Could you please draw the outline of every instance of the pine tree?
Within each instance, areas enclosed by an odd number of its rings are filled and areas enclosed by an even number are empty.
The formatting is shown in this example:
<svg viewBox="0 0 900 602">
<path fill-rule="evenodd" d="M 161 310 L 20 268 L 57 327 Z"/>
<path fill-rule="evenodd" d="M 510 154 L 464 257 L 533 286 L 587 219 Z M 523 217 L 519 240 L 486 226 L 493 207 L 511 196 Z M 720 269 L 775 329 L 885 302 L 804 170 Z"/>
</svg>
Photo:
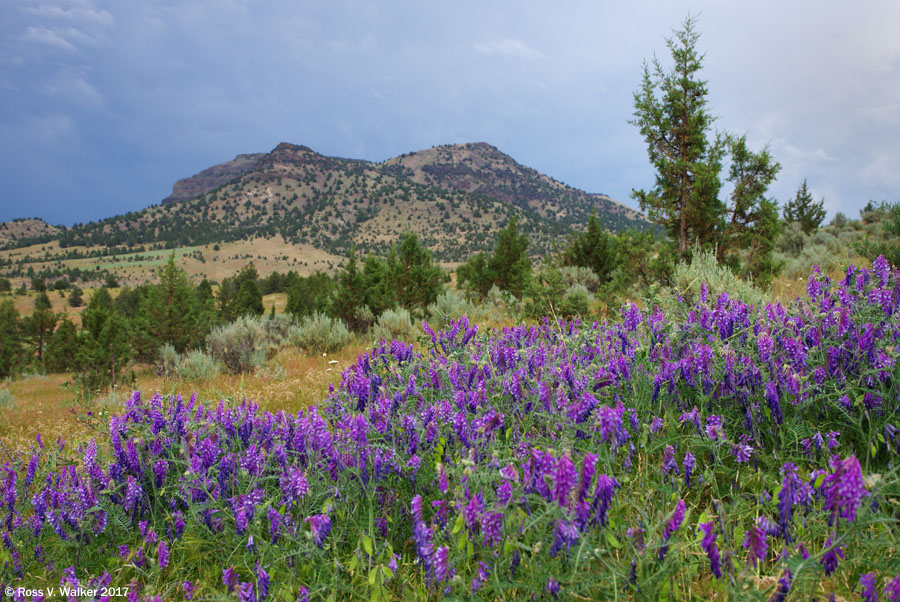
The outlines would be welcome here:
<svg viewBox="0 0 900 602">
<path fill-rule="evenodd" d="M 429 250 L 424 247 L 415 233 L 407 231 L 401 235 L 399 244 L 392 248 L 388 263 L 397 301 L 400 305 L 409 309 L 422 308 L 436 301 L 444 282 L 444 273 L 438 265 L 433 264 Z"/>
<path fill-rule="evenodd" d="M 43 352 L 56 324 L 57 316 L 52 310 L 51 303 L 46 293 L 42 291 L 35 300 L 35 309 L 31 316 L 25 319 L 24 323 L 27 334 L 31 340 L 33 346 L 39 363 L 43 363 Z"/>
<path fill-rule="evenodd" d="M 720 185 L 719 177 L 724 141 L 718 136 L 711 143 L 708 137 L 714 118 L 707 108 L 707 83 L 698 78 L 703 56 L 698 53 L 696 46 L 700 35 L 695 30 L 695 19 L 689 15 L 683 25 L 667 43 L 675 64 L 671 73 L 665 73 L 658 59 L 654 58 L 652 65 L 644 64 L 641 88 L 634 95 L 634 118 L 630 123 L 639 127 L 648 147 L 649 158 L 656 171 L 656 186 L 649 191 L 633 190 L 632 197 L 637 200 L 652 222 L 664 226 L 678 242 L 680 251 L 685 252 L 690 244 L 696 240 L 703 246 L 714 241 L 716 230 L 723 211 L 718 196 Z"/>
<path fill-rule="evenodd" d="M 159 283 L 148 287 L 145 295 L 140 303 L 135 320 L 135 346 L 139 356 L 144 360 L 154 361 L 159 350 L 164 344 L 171 344 L 178 353 L 183 353 L 191 347 L 199 345 L 206 333 L 198 332 L 197 314 L 194 293 L 185 271 L 176 265 L 173 252 L 165 265 L 161 266 L 157 272 Z"/>
<path fill-rule="evenodd" d="M 589 268 L 598 276 L 602 284 L 609 282 L 620 262 L 618 255 L 618 241 L 616 236 L 603 228 L 602 220 L 592 211 L 585 232 L 574 232 L 570 237 L 568 246 L 562 252 L 561 261 L 563 265 Z"/>
<path fill-rule="evenodd" d="M 68 297 L 68 302 L 69 306 L 75 308 L 80 307 L 84 305 L 83 296 L 83 291 L 78 286 L 74 286 L 71 290 Z"/>
<path fill-rule="evenodd" d="M 21 323 L 19 314 L 11 299 L 0 302 L 0 378 L 5 378 L 14 374 L 18 369 L 23 358 Z"/>
<path fill-rule="evenodd" d="M 358 318 L 358 310 L 364 305 L 365 287 L 365 282 L 363 274 L 359 269 L 355 249 L 351 248 L 347 261 L 339 276 L 338 283 L 332 305 L 331 314 L 340 319 L 353 330 L 360 330 L 365 327 Z"/>
<path fill-rule="evenodd" d="M 51 372 L 66 372 L 77 368 L 77 359 L 79 355 L 77 327 L 65 316 L 59 323 L 47 344 L 44 361 L 47 369 Z"/>
<path fill-rule="evenodd" d="M 512 217 L 498 234 L 497 243 L 487 265 L 493 281 L 500 289 L 505 290 L 520 298 L 530 283 L 532 272 L 532 265 L 527 253 L 529 245 L 528 237 L 524 234 L 519 234 L 517 227 L 517 217 Z"/>
<path fill-rule="evenodd" d="M 803 182 L 796 192 L 795 197 L 784 206 L 783 213 L 785 221 L 790 222 L 798 222 L 801 228 L 806 234 L 810 234 L 818 229 L 825 217 L 826 213 L 824 206 L 824 199 L 815 202 L 807 187 L 807 182 L 805 178 Z"/>
</svg>

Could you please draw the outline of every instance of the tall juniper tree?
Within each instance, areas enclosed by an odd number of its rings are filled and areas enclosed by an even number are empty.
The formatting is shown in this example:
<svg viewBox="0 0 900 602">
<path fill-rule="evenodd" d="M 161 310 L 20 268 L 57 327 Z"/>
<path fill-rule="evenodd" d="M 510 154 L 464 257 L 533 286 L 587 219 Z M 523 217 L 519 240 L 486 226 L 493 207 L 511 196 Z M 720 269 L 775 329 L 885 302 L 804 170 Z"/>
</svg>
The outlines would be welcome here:
<svg viewBox="0 0 900 602">
<path fill-rule="evenodd" d="M 717 135 L 711 142 L 709 135 L 714 119 L 707 107 L 707 85 L 699 76 L 703 57 L 696 49 L 699 33 L 695 31 L 696 20 L 689 15 L 683 25 L 667 43 L 675 64 L 671 72 L 666 73 L 658 59 L 654 58 L 651 65 L 644 63 L 641 87 L 634 94 L 634 119 L 629 122 L 639 127 L 648 147 L 649 158 L 656 171 L 655 187 L 649 190 L 633 190 L 632 194 L 651 221 L 665 227 L 678 242 L 679 250 L 684 252 L 695 239 L 702 243 L 713 242 L 717 218 L 722 214 L 722 205 L 718 199 L 720 184 L 719 176 L 725 141 Z"/>
</svg>

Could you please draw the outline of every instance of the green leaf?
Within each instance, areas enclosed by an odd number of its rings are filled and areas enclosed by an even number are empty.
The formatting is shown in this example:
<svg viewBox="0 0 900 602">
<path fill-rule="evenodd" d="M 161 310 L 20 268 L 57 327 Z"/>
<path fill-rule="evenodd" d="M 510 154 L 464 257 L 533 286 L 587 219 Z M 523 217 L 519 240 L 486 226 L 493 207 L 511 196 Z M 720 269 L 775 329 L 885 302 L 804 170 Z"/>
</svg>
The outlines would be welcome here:
<svg viewBox="0 0 900 602">
<path fill-rule="evenodd" d="M 451 534 L 455 535 L 457 533 L 463 528 L 464 524 L 464 519 L 462 514 L 458 514 L 457 518 L 451 531 Z"/>
<path fill-rule="evenodd" d="M 368 583 L 369 585 L 373 585 L 375 584 L 376 576 L 376 571 L 377 571 L 376 567 L 374 567 L 369 571 L 368 576 Z"/>
<path fill-rule="evenodd" d="M 366 552 L 369 556 L 373 556 L 373 544 L 372 539 L 367 535 L 363 535 L 363 547 Z"/>
<path fill-rule="evenodd" d="M 820 474 L 815 480 L 812 486 L 816 489 L 820 488 L 826 476 L 825 474 Z"/>
<path fill-rule="evenodd" d="M 613 548 L 618 549 L 622 547 L 620 543 L 613 533 L 607 530 L 606 533 L 606 539 L 608 544 Z"/>
</svg>

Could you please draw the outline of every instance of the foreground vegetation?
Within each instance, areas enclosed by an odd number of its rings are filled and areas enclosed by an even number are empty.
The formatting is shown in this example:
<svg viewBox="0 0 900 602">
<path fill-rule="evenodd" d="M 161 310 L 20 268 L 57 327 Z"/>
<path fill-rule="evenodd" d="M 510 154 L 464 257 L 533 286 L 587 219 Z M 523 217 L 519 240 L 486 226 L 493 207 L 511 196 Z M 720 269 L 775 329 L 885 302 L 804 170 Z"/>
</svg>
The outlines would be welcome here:
<svg viewBox="0 0 900 602">
<path fill-rule="evenodd" d="M 128 587 L 136 599 L 200 599 L 228 595 L 242 599 L 407 599 L 474 595 L 490 599 L 518 599 L 533 592 L 550 597 L 667 599 L 689 592 L 700 598 L 745 599 L 801 597 L 900 595 L 896 500 L 900 487 L 897 471 L 897 343 L 900 338 L 900 274 L 880 259 L 871 271 L 850 269 L 839 283 L 815 273 L 808 279 L 806 299 L 789 306 L 751 307 L 725 293 L 713 298 L 702 284 L 695 303 L 666 313 L 626 306 L 621 324 L 550 323 L 483 333 L 464 318 L 426 336 L 421 353 L 399 341 L 379 344 L 344 371 L 341 384 L 318 405 L 294 414 L 265 412 L 249 400 L 235 405 L 136 392 L 109 422 L 109 436 L 76 448 L 43 440 L 4 464 L 4 582 L 19 586 Z"/>
</svg>

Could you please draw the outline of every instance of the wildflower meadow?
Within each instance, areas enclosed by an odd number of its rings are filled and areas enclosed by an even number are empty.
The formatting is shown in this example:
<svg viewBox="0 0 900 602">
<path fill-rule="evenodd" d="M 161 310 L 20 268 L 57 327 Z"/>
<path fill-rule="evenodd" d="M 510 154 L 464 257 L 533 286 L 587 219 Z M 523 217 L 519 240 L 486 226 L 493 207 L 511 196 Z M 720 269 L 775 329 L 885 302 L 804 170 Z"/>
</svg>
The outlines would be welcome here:
<svg viewBox="0 0 900 602">
<path fill-rule="evenodd" d="M 756 308 L 724 293 L 714 297 L 701 282 L 695 303 L 682 300 L 665 313 L 656 305 L 625 305 L 616 324 L 553 320 L 487 332 L 463 317 L 437 332 L 426 324 L 419 345 L 384 341 L 362 354 L 322 402 L 295 414 L 262 412 L 252 400 L 236 402 L 135 393 L 108 422 L 108 436 L 78 446 L 39 438 L 0 467 L 0 578 L 4 599 L 193 600 L 409 600 L 436 599 L 535 600 L 824 599 L 900 600 L 898 435 L 900 312 L 900 273 L 880 257 L 871 270 L 850 267 L 839 281 L 813 272 L 804 299 Z"/>
</svg>

